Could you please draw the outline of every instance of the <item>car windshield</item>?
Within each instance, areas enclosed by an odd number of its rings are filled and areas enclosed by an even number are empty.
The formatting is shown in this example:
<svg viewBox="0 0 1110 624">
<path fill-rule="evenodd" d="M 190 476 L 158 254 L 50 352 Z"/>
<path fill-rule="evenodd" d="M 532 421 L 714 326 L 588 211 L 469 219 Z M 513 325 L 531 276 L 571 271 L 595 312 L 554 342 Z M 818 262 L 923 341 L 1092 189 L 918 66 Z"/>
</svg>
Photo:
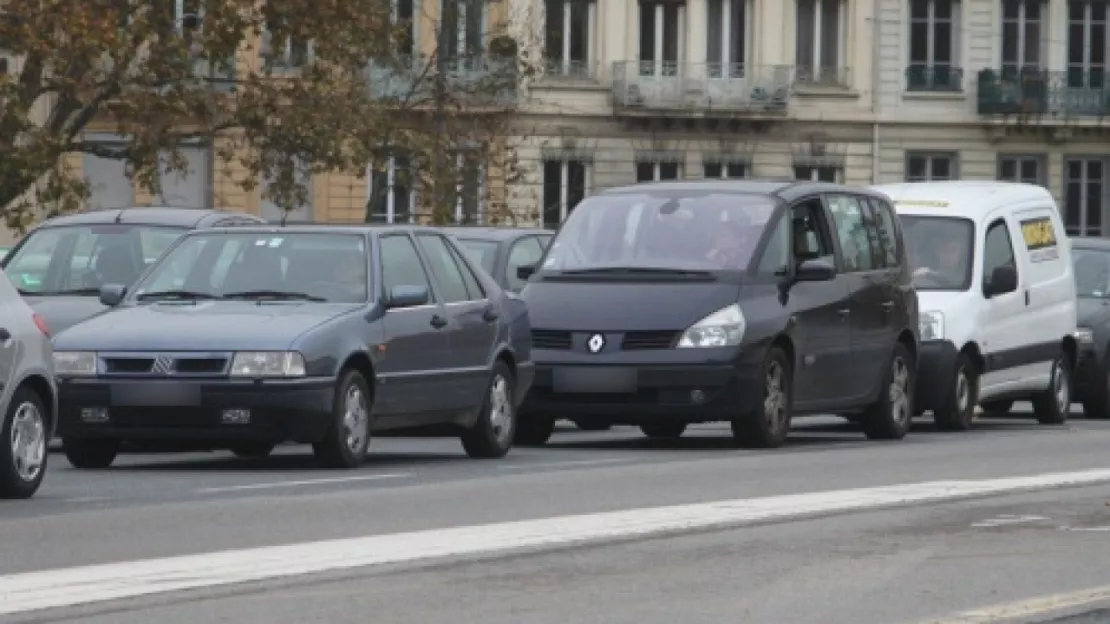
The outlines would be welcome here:
<svg viewBox="0 0 1110 624">
<path fill-rule="evenodd" d="M 1110 298 L 1110 250 L 1072 248 L 1072 255 L 1077 291 L 1077 295 L 1081 298 Z"/>
<path fill-rule="evenodd" d="M 15 285 L 25 294 L 45 295 L 74 294 L 94 296 L 103 284 L 130 284 L 176 240 L 185 232 L 185 228 L 168 226 L 121 224 L 106 224 L 45 227 L 32 232 L 22 244 L 4 258 L 4 270 Z"/>
<path fill-rule="evenodd" d="M 305 232 L 204 232 L 188 236 L 168 252 L 134 290 L 134 300 L 143 301 L 178 299 L 235 299 L 298 300 L 341 303 L 365 302 L 368 297 L 368 256 L 365 238 L 357 234 Z"/>
<path fill-rule="evenodd" d="M 776 209 L 776 202 L 767 196 L 749 194 L 689 192 L 682 195 L 646 192 L 595 196 L 583 201 L 575 208 L 550 246 L 542 265 L 543 273 L 559 272 L 566 273 L 614 270 L 691 270 L 696 271 L 745 270 L 767 222 Z"/>
<path fill-rule="evenodd" d="M 458 239 L 462 245 L 482 267 L 488 273 L 493 274 L 495 270 L 495 266 L 498 243 L 494 241 L 474 239 Z"/>
<path fill-rule="evenodd" d="M 974 224 L 966 218 L 899 215 L 903 230 L 910 264 L 913 268 L 914 283 L 917 290 L 942 291 L 964 291 L 970 287 L 972 275 Z"/>
</svg>

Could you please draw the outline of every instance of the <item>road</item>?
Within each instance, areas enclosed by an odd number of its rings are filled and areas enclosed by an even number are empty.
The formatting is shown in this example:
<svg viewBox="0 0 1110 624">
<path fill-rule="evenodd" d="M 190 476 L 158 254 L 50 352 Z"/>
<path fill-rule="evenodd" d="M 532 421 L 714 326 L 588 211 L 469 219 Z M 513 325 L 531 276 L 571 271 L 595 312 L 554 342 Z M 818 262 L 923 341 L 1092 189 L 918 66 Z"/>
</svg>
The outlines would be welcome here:
<svg viewBox="0 0 1110 624">
<path fill-rule="evenodd" d="M 30 501 L 0 502 L 0 622 L 68 622 L 106 624 L 225 622 L 484 624 L 738 622 L 807 623 L 1029 622 L 1106 623 L 1110 615 L 1110 422 L 1076 420 L 1063 427 L 1040 427 L 1027 418 L 979 421 L 971 433 L 940 433 L 923 420 L 903 442 L 868 442 L 856 428 L 836 418 L 797 421 L 787 447 L 766 451 L 736 450 L 722 425 L 701 425 L 676 442 L 651 442 L 629 427 L 598 433 L 562 429 L 546 449 L 517 448 L 503 461 L 468 460 L 455 440 L 378 439 L 370 463 L 354 472 L 317 471 L 306 448 L 288 446 L 268 461 L 242 461 L 224 453 L 124 456 L 108 471 L 75 471 L 56 453 L 43 489 Z"/>
</svg>

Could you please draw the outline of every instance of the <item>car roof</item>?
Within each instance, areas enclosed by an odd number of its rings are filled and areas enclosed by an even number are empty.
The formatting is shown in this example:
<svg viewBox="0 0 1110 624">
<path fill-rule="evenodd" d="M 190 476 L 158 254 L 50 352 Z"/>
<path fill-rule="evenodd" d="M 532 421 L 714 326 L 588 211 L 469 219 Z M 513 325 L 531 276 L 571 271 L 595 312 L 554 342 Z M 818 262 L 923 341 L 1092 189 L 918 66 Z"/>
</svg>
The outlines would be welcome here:
<svg viewBox="0 0 1110 624">
<path fill-rule="evenodd" d="M 186 236 L 202 233 L 220 232 L 237 233 L 265 233 L 269 234 L 288 233 L 324 233 L 365 235 L 370 234 L 385 234 L 391 232 L 418 232 L 444 233 L 443 229 L 429 226 L 402 224 L 343 224 L 321 223 L 298 223 L 282 225 L 266 222 L 255 224 L 239 225 L 228 227 L 207 228 L 203 232 L 195 231 L 187 233 Z"/>
<path fill-rule="evenodd" d="M 461 239 L 475 239 L 495 241 L 511 240 L 520 236 L 540 234 L 553 235 L 555 231 L 543 228 L 523 227 L 463 226 L 448 226 L 440 228 L 444 232 Z"/>
<path fill-rule="evenodd" d="M 657 182 L 646 182 L 607 189 L 597 195 L 633 194 L 650 191 L 679 193 L 686 192 L 708 192 L 762 195 L 790 201 L 815 193 L 842 192 L 880 197 L 882 196 L 869 189 L 831 183 L 787 178 L 750 178 L 731 180 L 681 180 Z"/>
<path fill-rule="evenodd" d="M 872 186 L 871 189 L 890 197 L 898 213 L 925 216 L 963 216 L 979 221 L 1000 205 L 1019 203 L 1035 199 L 1047 200 L 1053 206 L 1054 201 L 1050 192 L 1040 185 L 999 181 L 936 181 L 896 183 Z"/>
<path fill-rule="evenodd" d="M 245 221 L 263 222 L 260 218 L 252 215 L 231 210 L 200 208 L 147 206 L 124 208 L 94 209 L 58 216 L 45 221 L 39 227 L 106 224 L 113 223 L 172 226 L 190 228 L 204 227 L 227 217 L 240 217 Z"/>
<path fill-rule="evenodd" d="M 1088 249 L 1095 249 L 1099 250 L 1110 251 L 1110 239 L 1098 237 L 1069 237 L 1073 248 Z"/>
</svg>

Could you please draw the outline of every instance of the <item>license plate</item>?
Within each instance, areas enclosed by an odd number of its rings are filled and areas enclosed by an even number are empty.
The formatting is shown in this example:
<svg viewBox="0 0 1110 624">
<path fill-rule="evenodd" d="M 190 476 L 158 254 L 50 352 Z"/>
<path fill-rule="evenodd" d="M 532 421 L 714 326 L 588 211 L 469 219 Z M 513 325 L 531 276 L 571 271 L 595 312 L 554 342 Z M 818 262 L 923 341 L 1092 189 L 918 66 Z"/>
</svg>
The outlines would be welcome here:
<svg viewBox="0 0 1110 624">
<path fill-rule="evenodd" d="M 631 394 L 637 391 L 637 374 L 635 369 L 618 367 L 558 367 L 553 370 L 553 391 L 557 393 L 620 393 Z"/>
<path fill-rule="evenodd" d="M 196 406 L 200 405 L 200 390 L 198 386 L 176 382 L 145 382 L 141 383 L 121 384 L 112 386 L 111 393 L 112 406 L 139 406 L 148 407 L 163 406 L 167 407 Z"/>
</svg>

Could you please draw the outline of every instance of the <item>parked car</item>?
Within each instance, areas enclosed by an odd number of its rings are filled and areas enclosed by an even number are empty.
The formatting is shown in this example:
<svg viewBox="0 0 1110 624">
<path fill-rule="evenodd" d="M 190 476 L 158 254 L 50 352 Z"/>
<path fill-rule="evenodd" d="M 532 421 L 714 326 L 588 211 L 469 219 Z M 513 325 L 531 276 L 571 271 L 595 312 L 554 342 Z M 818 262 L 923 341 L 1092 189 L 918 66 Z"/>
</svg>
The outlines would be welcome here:
<svg viewBox="0 0 1110 624">
<path fill-rule="evenodd" d="M 554 231 L 536 228 L 478 227 L 459 226 L 442 228 L 456 238 L 467 251 L 471 253 L 485 271 L 497 280 L 502 289 L 518 293 L 527 281 L 519 278 L 517 274 L 517 267 L 536 264 L 554 235 Z"/>
<path fill-rule="evenodd" d="M 100 286 L 107 283 L 130 284 L 175 240 L 186 231 L 199 228 L 259 223 L 263 220 L 253 215 L 220 210 L 184 208 L 136 207 L 123 209 L 92 210 L 53 218 L 32 229 L 0 262 L 1 266 L 27 301 L 49 324 L 56 333 L 103 310 L 98 298 Z"/>
<path fill-rule="evenodd" d="M 919 409 L 932 410 L 938 429 L 968 430 L 977 404 L 990 413 L 1008 412 L 1015 400 L 1032 400 L 1035 418 L 1042 424 L 1063 424 L 1069 415 L 1071 377 L 1077 360 L 1076 323 L 1076 289 L 1068 242 L 1059 209 L 1049 191 L 1038 185 L 988 181 L 895 183 L 872 188 L 892 198 L 904 230 L 919 300 L 922 338 L 917 396 Z"/>
<path fill-rule="evenodd" d="M 691 422 L 728 421 L 739 445 L 774 448 L 784 443 L 793 415 L 861 411 L 862 428 L 869 438 L 902 439 L 911 423 L 918 342 L 917 305 L 898 225 L 889 206 L 878 193 L 825 183 L 744 180 L 650 183 L 608 190 L 582 201 L 566 220 L 520 296 L 529 304 L 537 369 L 534 386 L 521 411 L 516 442 L 541 445 L 550 437 L 556 415 L 571 412 L 579 419 L 638 425 L 648 437 L 679 437 Z M 521 267 L 522 279 L 535 268 Z"/>
<path fill-rule="evenodd" d="M 1097 419 L 1110 418 L 1110 351 L 1110 244 L 1110 240 L 1092 237 L 1071 238 L 1071 256 L 1077 291 L 1077 326 L 1078 360 L 1073 374 L 1072 399 L 1082 403 L 1085 417 Z"/>
<path fill-rule="evenodd" d="M 110 466 L 123 444 L 156 442 L 179 449 L 229 449 L 242 457 L 264 457 L 282 442 L 310 443 L 319 462 L 325 467 L 354 468 L 363 463 L 372 433 L 458 435 L 470 457 L 497 458 L 511 450 L 516 410 L 532 381 L 528 312 L 522 300 L 507 296 L 490 277 L 470 263 L 462 250 L 436 229 L 413 227 L 244 226 L 191 231 L 174 244 L 133 287 L 112 283 L 101 288 L 100 301 L 114 309 L 60 332 L 54 339 L 60 394 L 60 433 L 67 458 L 78 469 Z"/>
<path fill-rule="evenodd" d="M 0 277 L 0 421 L 0 499 L 31 498 L 40 487 L 46 472 L 48 460 L 47 446 L 56 422 L 57 404 L 53 370 L 50 333 L 46 322 L 26 304 L 8 279 Z"/>
</svg>

